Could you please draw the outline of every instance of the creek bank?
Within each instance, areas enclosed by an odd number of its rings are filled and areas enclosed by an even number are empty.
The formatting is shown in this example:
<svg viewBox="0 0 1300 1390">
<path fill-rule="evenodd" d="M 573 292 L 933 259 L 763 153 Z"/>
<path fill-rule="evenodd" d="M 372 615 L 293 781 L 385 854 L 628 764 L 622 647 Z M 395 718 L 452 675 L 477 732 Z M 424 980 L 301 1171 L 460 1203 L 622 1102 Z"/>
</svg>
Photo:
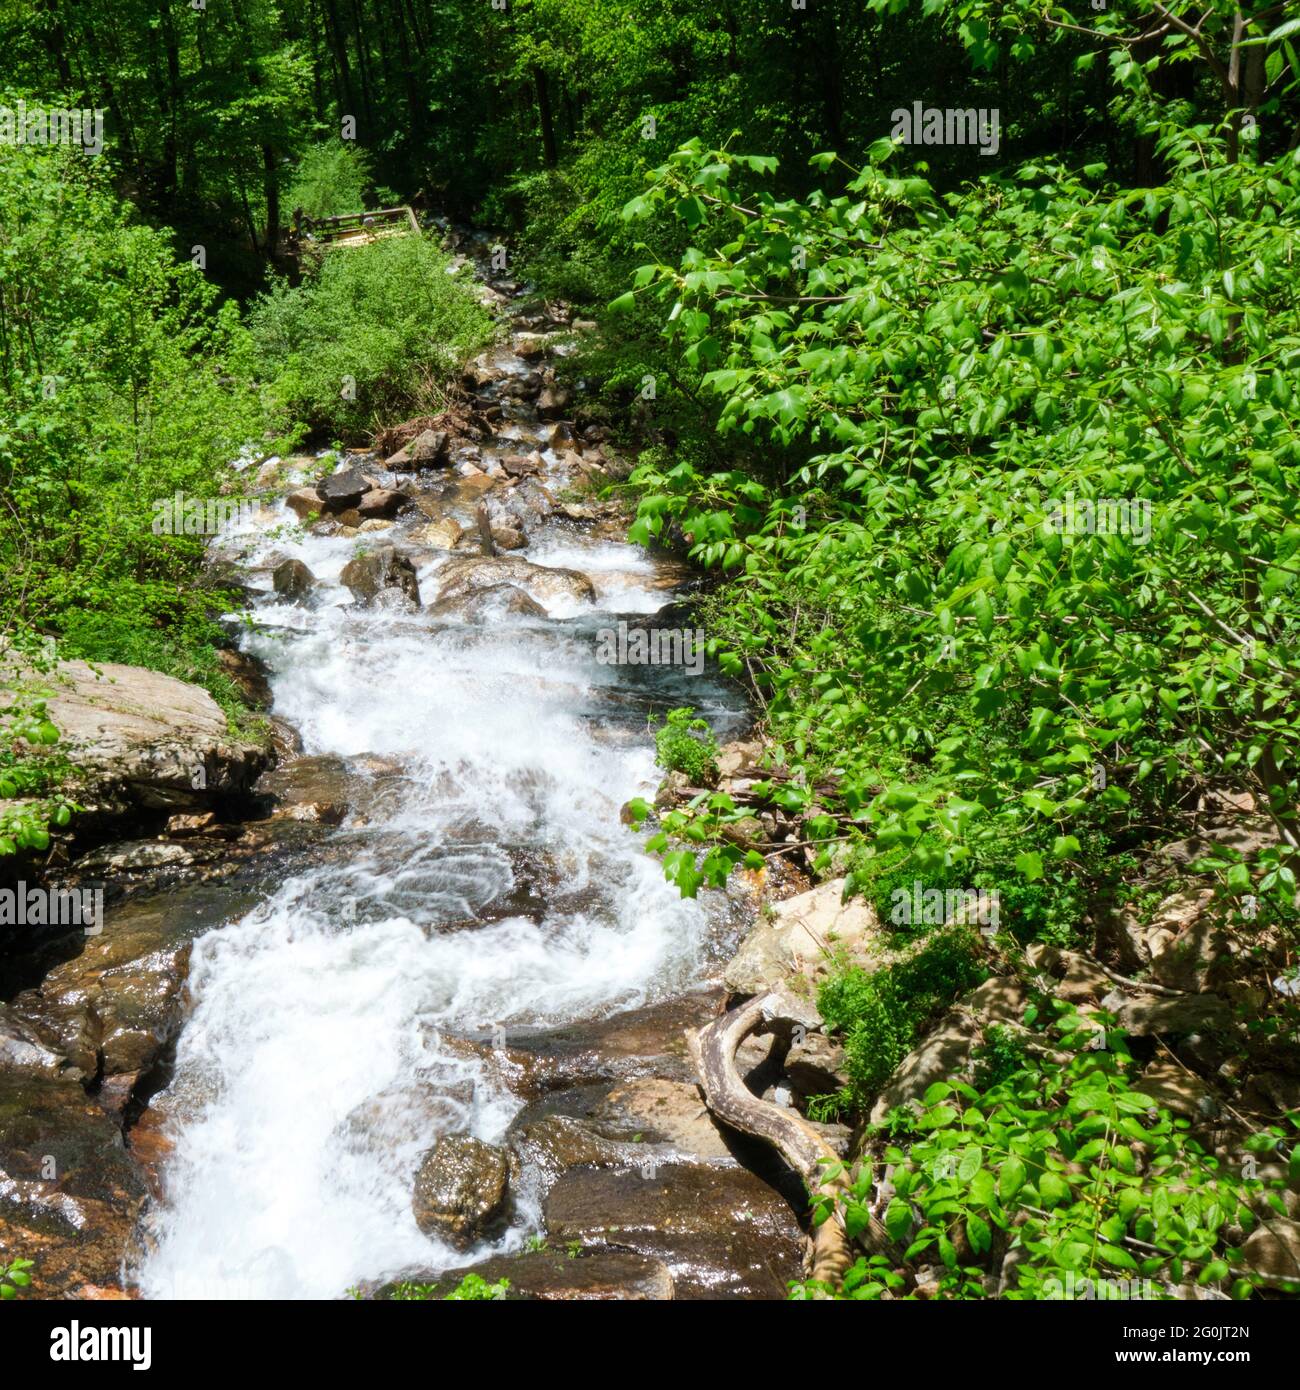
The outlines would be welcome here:
<svg viewBox="0 0 1300 1390">
<path fill-rule="evenodd" d="M 81 806 L 68 833 L 52 831 L 50 852 L 42 868 L 57 869 L 68 864 L 79 846 L 104 840 L 129 828 L 162 823 L 169 814 L 235 807 L 248 796 L 258 775 L 275 760 L 269 729 L 249 734 L 233 732 L 225 712 L 202 687 L 142 668 L 118 664 L 63 661 L 47 672 L 10 673 L 9 679 L 27 696 L 45 700 L 49 718 L 62 731 L 57 753 L 70 764 L 60 789 Z"/>
<path fill-rule="evenodd" d="M 322 623 L 318 661 L 347 646 L 352 666 L 440 643 L 441 660 L 421 675 L 470 659 L 457 691 L 468 751 L 429 766 L 401 740 L 357 736 L 313 724 L 312 701 L 285 700 L 285 664 L 272 646 L 231 666 L 270 713 L 265 743 L 234 741 L 210 700 L 139 677 L 161 703 L 113 710 L 105 736 L 106 781 L 122 808 L 87 854 L 69 853 L 66 881 L 110 887 L 103 934 L 38 943 L 5 965 L 0 1047 L 13 1112 L 57 1113 L 61 1128 L 50 1176 L 42 1176 L 30 1135 L 6 1119 L 0 1161 L 17 1199 L 0 1203 L 0 1253 L 37 1254 L 40 1291 L 70 1297 L 224 1291 L 229 1257 L 197 1247 L 171 1261 L 167 1245 L 185 1202 L 200 1203 L 236 1157 L 226 1154 L 207 1185 L 191 1186 L 204 1119 L 222 1095 L 188 1057 L 189 1028 L 225 1036 L 202 1011 L 226 937 L 245 936 L 253 952 L 275 937 L 277 894 L 302 883 L 286 914 L 303 941 L 258 974 L 273 982 L 276 1029 L 289 1027 L 301 953 L 335 952 L 332 973 L 304 986 L 308 1020 L 366 950 L 410 952 L 384 998 L 462 937 L 505 932 L 482 949 L 543 964 L 525 931 L 571 933 L 588 922 L 627 920 L 618 952 L 643 951 L 642 925 L 695 944 L 654 983 L 616 973 L 607 997 L 556 1009 L 545 993 L 496 1036 L 458 1019 L 420 1024 L 418 1048 L 437 1062 L 388 1085 L 362 1077 L 359 1098 L 320 1141 L 345 1164 L 403 1173 L 405 1211 L 389 1217 L 442 1255 L 438 1268 L 511 1269 L 520 1295 L 540 1298 L 781 1297 L 800 1270 L 807 1213 L 803 1192 L 768 1152 L 710 1117 L 696 1085 L 683 1034 L 718 1016 L 721 968 L 759 895 L 801 886 L 781 864 L 738 878 L 730 903 L 718 899 L 703 926 L 618 826 L 618 801 L 600 803 L 600 764 L 645 744 L 645 713 L 680 698 L 666 673 L 631 668 L 581 676 L 572 656 L 599 620 L 647 624 L 682 617 L 666 605 L 691 577 L 681 562 L 624 547 L 625 511 L 598 490 L 628 472 L 599 426 L 559 418 L 568 406 L 549 359 L 565 350 L 570 316 L 559 307 L 517 321 L 510 341 L 470 367 L 471 394 L 438 417 L 405 422 L 330 464 L 300 455 L 261 468 L 260 535 L 223 537 L 209 555 L 213 585 L 233 584 L 291 635 Z M 236 1281 L 295 1292 L 310 1264 L 237 1229 Z M 557 722 L 554 700 L 565 700 L 561 744 L 586 730 L 593 770 L 530 761 L 537 732 Z M 587 802 L 580 845 L 533 834 L 549 807 L 538 791 L 559 778 L 558 807 Z M 509 641 L 506 673 L 477 707 L 476 666 L 490 641 Z M 287 1039 L 308 1080 L 345 1060 L 304 1023 L 319 1052 Z M 227 1225 L 252 1219 L 265 1179 L 222 1207 Z M 514 700 L 520 716 L 488 724 L 494 743 L 475 744 L 477 718 Z M 498 825 L 472 775 L 488 769 L 487 789 L 517 818 Z M 569 1253 L 517 1250 L 526 1230 Z M 410 701 L 420 687 L 362 672 Z M 349 915 L 326 930 L 310 926 L 342 903 Z M 189 786 L 179 771 L 200 763 L 207 785 Z M 716 718 L 741 723 L 711 686 Z M 746 753 L 731 751 L 736 775 L 751 768 Z M 362 1275 L 393 1277 L 391 1258 Z M 328 1219 L 331 1203 L 318 1196 L 313 1218 Z M 415 925 L 417 946 L 393 921 Z"/>
<path fill-rule="evenodd" d="M 1093 952 L 1030 944 L 1017 963 L 986 946 L 990 977 L 936 1016 L 876 1094 L 846 1150 L 854 1171 L 865 1164 L 884 1174 L 884 1141 L 870 1129 L 896 1110 L 922 1111 L 925 1093 L 936 1081 L 976 1083 L 978 1053 L 1000 1032 L 1025 1036 L 1024 1013 L 1034 997 L 1055 996 L 1102 1022 L 1107 1015 L 1129 1034 L 1137 1068 L 1132 1087 L 1188 1125 L 1188 1137 L 1225 1165 L 1240 1166 L 1247 1139 L 1300 1105 L 1300 1045 L 1283 1035 L 1258 1034 L 1249 1025 L 1261 1016 L 1271 978 L 1288 960 L 1285 937 L 1264 928 L 1247 944 L 1210 894 L 1182 886 L 1171 870 L 1193 863 L 1215 843 L 1253 841 L 1269 832 L 1263 823 L 1236 816 L 1207 826 L 1196 840 L 1170 843 L 1149 855 L 1144 881 L 1167 889 L 1143 922 L 1130 907 L 1100 915 Z M 875 972 L 901 957 L 868 904 L 843 901 L 844 880 L 838 878 L 775 905 L 763 914 L 723 972 L 729 992 L 727 1013 L 693 1034 L 696 1066 L 714 1112 L 769 1140 L 789 1161 L 800 1144 L 810 1153 L 830 1138 L 808 1115 L 808 1100 L 843 1091 L 851 1084 L 843 1053 L 815 1010 L 816 988 L 833 964 Z M 1245 1263 L 1266 1281 L 1300 1277 L 1300 1182 L 1275 1163 L 1260 1165 L 1260 1176 L 1277 1179 L 1282 1208 L 1259 1207 L 1264 1223 L 1244 1242 Z M 754 1030 L 731 1059 L 705 1044 L 749 1008 Z M 864 1234 L 866 1250 L 889 1249 L 880 1224 L 889 1195 L 881 1178 L 866 1205 L 873 1220 Z M 809 1251 L 815 1269 L 832 1280 L 843 1268 L 847 1252 Z M 926 1297 L 931 1271 L 902 1260 L 897 1267 L 920 1297 Z M 1177 1290 L 1180 1298 L 1213 1298 L 1225 1295 L 1188 1284 Z M 988 1277 L 990 1290 L 1002 1289 L 1014 1262 L 1004 1275 L 995 1268 Z M 1136 957 L 1142 980 L 1120 974 L 1119 966 Z"/>
</svg>

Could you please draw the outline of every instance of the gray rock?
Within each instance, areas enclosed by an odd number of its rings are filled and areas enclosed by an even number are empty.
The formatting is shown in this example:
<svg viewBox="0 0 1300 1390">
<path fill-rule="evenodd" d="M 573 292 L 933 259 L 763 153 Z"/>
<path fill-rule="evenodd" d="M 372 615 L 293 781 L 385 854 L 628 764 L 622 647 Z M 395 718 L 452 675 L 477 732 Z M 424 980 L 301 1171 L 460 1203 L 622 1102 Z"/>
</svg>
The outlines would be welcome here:
<svg viewBox="0 0 1300 1390">
<path fill-rule="evenodd" d="M 343 469 L 322 479 L 315 488 L 322 500 L 324 510 L 333 513 L 340 513 L 357 506 L 361 499 L 372 487 L 371 482 L 356 469 Z"/>
<path fill-rule="evenodd" d="M 1170 1060 L 1162 1058 L 1151 1062 L 1134 1084 L 1133 1090 L 1148 1097 L 1157 1105 L 1173 1112 L 1199 1121 L 1214 1117 L 1220 1111 L 1220 1105 L 1211 1088 L 1193 1074 Z"/>
<path fill-rule="evenodd" d="M 595 599 L 595 587 L 586 575 L 571 569 L 537 565 L 516 556 L 467 556 L 451 560 L 440 569 L 435 577 L 440 587 L 439 600 L 454 598 L 504 583 L 516 585 L 541 604 L 565 600 L 591 604 Z"/>
<path fill-rule="evenodd" d="M 434 617 L 453 617 L 469 622 L 481 622 L 487 619 L 505 617 L 522 617 L 545 618 L 548 612 L 524 591 L 512 584 L 502 583 L 468 593 L 459 593 L 441 598 L 428 610 Z"/>
<path fill-rule="evenodd" d="M 394 470 L 420 469 L 439 466 L 448 462 L 450 437 L 446 430 L 435 430 L 431 428 L 423 431 L 387 460 L 387 466 Z"/>
<path fill-rule="evenodd" d="M 837 879 L 774 905 L 772 920 L 759 920 L 725 970 L 723 983 L 735 994 L 756 995 L 799 974 L 814 983 L 826 973 L 833 950 L 846 952 L 862 964 L 882 936 L 874 910 L 859 900 L 842 903 L 844 879 Z"/>
<path fill-rule="evenodd" d="M 1233 1023 L 1232 1009 L 1225 1001 L 1214 995 L 1190 995 L 1179 997 L 1160 997 L 1148 995 L 1124 996 L 1117 991 L 1102 1001 L 1103 1006 L 1115 1013 L 1118 1026 L 1127 1032 L 1140 1036 L 1163 1034 L 1189 1034 L 1230 1028 Z"/>
<path fill-rule="evenodd" d="M 156 672 L 118 663 L 61 662 L 54 674 L 20 678 L 21 686 L 46 701 L 49 717 L 63 735 L 60 746 L 76 770 L 71 788 L 104 824 L 143 808 L 153 810 L 193 810 L 207 804 L 216 796 L 246 792 L 269 760 L 268 745 L 231 738 L 226 715 L 205 689 Z"/>
<path fill-rule="evenodd" d="M 919 1105 L 926 1090 L 937 1081 L 947 1081 L 956 1076 L 969 1077 L 973 1049 L 989 1026 L 1006 1026 L 1020 1022 L 1029 996 L 1023 985 L 1009 978 L 995 976 L 964 996 L 943 1017 L 935 1028 L 897 1067 L 873 1106 L 870 1117 L 873 1124 L 882 1122 L 890 1110 L 906 1105 Z"/>
<path fill-rule="evenodd" d="M 784 1064 L 784 1073 L 796 1093 L 804 1097 L 827 1094 L 838 1090 L 847 1084 L 848 1078 L 845 1070 L 843 1049 L 822 1033 L 805 1033 L 792 1043 Z"/>
<path fill-rule="evenodd" d="M 1285 1286 L 1295 1289 L 1296 1281 L 1300 1281 L 1300 1224 L 1273 1214 L 1249 1236 L 1243 1248 L 1243 1254 L 1247 1265 L 1270 1282 L 1289 1281 Z"/>
<path fill-rule="evenodd" d="M 1213 889 L 1175 893 L 1163 901 L 1148 927 L 1147 940 L 1152 952 L 1151 971 L 1156 981 L 1171 987 L 1191 992 L 1200 992 L 1208 988 L 1220 963 L 1227 964 L 1226 936 L 1222 922 L 1212 914 Z"/>
</svg>

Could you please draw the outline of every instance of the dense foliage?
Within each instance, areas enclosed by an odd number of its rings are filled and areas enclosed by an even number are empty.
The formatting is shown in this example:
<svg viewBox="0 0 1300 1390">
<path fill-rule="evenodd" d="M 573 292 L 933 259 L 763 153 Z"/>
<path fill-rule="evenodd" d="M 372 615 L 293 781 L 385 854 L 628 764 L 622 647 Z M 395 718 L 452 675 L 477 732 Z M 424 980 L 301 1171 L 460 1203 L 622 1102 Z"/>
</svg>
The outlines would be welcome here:
<svg viewBox="0 0 1300 1390">
<path fill-rule="evenodd" d="M 923 1028 L 988 969 L 1016 969 L 1024 944 L 1088 945 L 1099 895 L 1123 888 L 1140 852 L 1211 801 L 1258 811 L 1274 843 L 1247 859 L 1226 849 L 1187 870 L 1214 885 L 1243 946 L 1277 928 L 1294 965 L 1300 742 L 1296 729 L 1300 318 L 1294 272 L 1300 223 L 1300 24 L 1283 6 L 1044 5 L 1035 0 L 821 0 L 809 5 L 454 0 L 243 0 L 243 4 L 0 2 L 0 31 L 17 100 L 104 110 L 105 153 L 0 144 L 0 651 L 134 661 L 203 681 L 237 711 L 216 660 L 220 600 L 193 587 L 204 539 L 152 526 L 159 498 L 241 496 L 251 457 L 312 435 L 352 441 L 399 415 L 435 412 L 460 361 L 488 341 L 491 324 L 432 243 L 412 239 L 292 264 L 283 234 L 295 208 L 314 218 L 400 199 L 427 213 L 476 214 L 538 291 L 583 302 L 601 326 L 562 368 L 583 384 L 577 414 L 612 421 L 637 460 L 635 540 L 684 549 L 716 579 L 701 609 L 723 669 L 749 687 L 777 753 L 762 795 L 880 914 L 899 888 L 998 892 L 1000 931 L 980 949 L 965 929 L 897 933 L 902 959 L 877 974 L 841 969 L 821 991 L 821 1011 L 845 1042 L 851 1085 L 825 1113 L 861 1113 Z M 896 1194 L 884 1217 L 897 1244 L 938 1261 L 936 1296 L 981 1296 L 1011 1239 L 1019 1242 L 1006 1297 L 1046 1297 L 1052 1281 L 1126 1276 L 1247 1293 L 1236 1252 L 1257 1207 L 1278 1193 L 1221 1171 L 1179 1122 L 1135 1096 L 1124 1039 L 1097 1053 L 1045 1002 L 1029 1030 L 990 1030 L 971 1085 L 932 1089 L 920 1122 L 895 1115 L 879 1138 Z M 685 895 L 765 862 L 754 804 L 717 787 L 717 748 L 708 727 L 680 708 L 655 732 L 659 765 L 703 789 L 688 805 L 661 808 L 652 847 Z M 38 695 L 0 701 L 0 849 L 42 849 L 70 809 L 53 794 L 61 756 Z M 907 143 L 897 115 L 939 101 L 997 117 L 998 145 Z M 894 1262 L 864 1261 L 837 1292 L 866 1298 L 903 1289 Z M 1284 997 L 1248 1026 L 1269 1039 L 1295 1027 Z M 1259 1137 L 1293 1165 L 1289 1128 Z M 454 1297 L 500 1297 L 472 1277 Z"/>
<path fill-rule="evenodd" d="M 637 282 L 671 299 L 671 331 L 723 402 L 721 425 L 789 443 L 805 438 L 820 451 L 781 479 L 692 468 L 643 470 L 640 533 L 647 538 L 674 520 L 702 562 L 738 571 L 724 614 L 727 668 L 752 673 L 810 786 L 827 767 L 840 774 L 844 809 L 870 822 L 878 848 L 941 833 L 959 855 L 969 836 L 1051 827 L 1050 854 L 1067 860 L 1081 848 L 1072 822 L 1091 805 L 1121 820 L 1135 799 L 1174 797 L 1188 778 L 1214 779 L 1252 794 L 1293 846 L 1299 750 L 1287 710 L 1297 676 L 1292 589 L 1300 530 L 1287 470 L 1300 460 L 1295 375 L 1300 324 L 1288 263 L 1295 253 L 1300 170 L 1291 156 L 1268 166 L 1224 163 L 1205 131 L 1165 141 L 1178 172 L 1165 186 L 1126 196 L 1096 185 L 1102 168 L 1080 174 L 1036 164 L 940 201 L 923 179 L 890 174 L 891 148 L 878 146 L 845 195 L 785 201 L 737 185 L 765 172 L 766 162 L 688 146 L 660 168 L 633 216 L 667 202 L 700 229 L 678 266 L 646 265 Z M 1259 866 L 1260 886 L 1295 891 L 1294 870 L 1276 856 Z M 1026 849 L 1017 866 L 1031 880 L 1043 874 L 1042 855 Z"/>
<path fill-rule="evenodd" d="M 262 376 L 272 383 L 272 395 L 294 418 L 339 437 L 366 438 L 378 427 L 405 414 L 436 413 L 445 403 L 446 386 L 466 358 L 490 340 L 493 324 L 460 281 L 447 274 L 448 258 L 427 240 L 399 237 L 344 254 L 326 255 L 313 274 L 297 287 L 281 280 L 253 306 L 249 318 Z"/>
<path fill-rule="evenodd" d="M 1192 1125 L 1142 1093 L 1124 1035 L 1056 1000 L 1041 1018 L 1033 1007 L 1027 1021 L 1037 1025 L 1004 1075 L 982 1092 L 963 1082 L 937 1082 L 926 1091 L 922 1112 L 896 1111 L 878 1128 L 878 1160 L 862 1163 L 846 1193 L 827 1188 L 817 1200 L 820 1221 L 837 1208 L 851 1236 L 867 1228 L 866 1202 L 884 1185 L 884 1228 L 904 1261 L 933 1268 L 926 1298 L 1147 1299 L 1187 1297 L 1187 1286 L 1208 1287 L 1235 1298 L 1249 1297 L 1261 1280 L 1242 1261 L 1240 1245 L 1262 1219 L 1287 1212 L 1282 1191 L 1300 1169 L 1295 1130 L 1300 1117 L 1263 1129 L 1248 1142 L 1250 1153 L 1283 1160 L 1279 1176 L 1230 1169 L 1189 1134 Z M 883 1252 L 861 1258 L 836 1290 L 801 1287 L 798 1297 L 833 1295 L 856 1299 L 915 1295 L 896 1259 Z"/>
</svg>

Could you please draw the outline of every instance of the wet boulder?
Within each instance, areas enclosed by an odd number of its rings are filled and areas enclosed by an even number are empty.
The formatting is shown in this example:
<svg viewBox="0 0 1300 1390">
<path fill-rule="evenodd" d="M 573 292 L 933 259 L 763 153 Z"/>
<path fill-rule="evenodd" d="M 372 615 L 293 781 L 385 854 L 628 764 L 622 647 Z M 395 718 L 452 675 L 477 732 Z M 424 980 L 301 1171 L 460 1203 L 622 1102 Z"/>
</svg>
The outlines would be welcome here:
<svg viewBox="0 0 1300 1390">
<path fill-rule="evenodd" d="M 409 504 L 409 498 L 402 492 L 395 489 L 375 488 L 364 495 L 356 508 L 361 517 L 368 520 L 391 519 Z"/>
<path fill-rule="evenodd" d="M 526 535 L 520 527 L 508 525 L 492 525 L 490 532 L 493 543 L 500 550 L 512 551 L 525 548 L 528 543 Z"/>
<path fill-rule="evenodd" d="M 503 1151 L 467 1135 L 443 1136 L 424 1156 L 416 1176 L 412 1200 L 413 1214 L 421 1232 L 463 1249 L 492 1231 L 507 1216 L 509 1193 L 509 1160 Z"/>
<path fill-rule="evenodd" d="M 679 1298 L 781 1299 L 787 1296 L 787 1281 L 800 1276 L 804 1238 L 794 1212 L 784 1198 L 758 1176 L 739 1166 L 714 1166 L 667 1163 L 626 1170 L 574 1168 L 560 1176 L 546 1198 L 544 1214 L 548 1235 L 557 1242 L 600 1248 L 612 1244 L 668 1267 Z"/>
<path fill-rule="evenodd" d="M 304 521 L 313 516 L 319 516 L 325 509 L 324 499 L 316 488 L 302 488 L 289 493 L 285 499 L 286 506 L 300 519 Z"/>
<path fill-rule="evenodd" d="M 363 605 L 373 604 L 390 595 L 399 597 L 417 607 L 421 604 L 416 570 L 411 561 L 391 546 L 382 546 L 375 550 L 355 557 L 342 570 L 340 580 L 353 594 L 355 599 Z"/>
<path fill-rule="evenodd" d="M 544 463 L 540 453 L 535 451 L 530 454 L 507 454 L 502 456 L 500 460 L 501 467 L 509 477 L 518 478 L 527 475 L 540 473 L 544 467 Z"/>
<path fill-rule="evenodd" d="M 464 528 L 454 517 L 443 516 L 431 521 L 413 534 L 413 538 L 427 545 L 440 549 L 449 550 L 455 548 L 464 533 Z"/>
<path fill-rule="evenodd" d="M 357 470 L 348 468 L 324 477 L 318 484 L 316 490 L 322 500 L 324 510 L 331 513 L 341 513 L 357 507 L 364 495 L 373 489 L 370 481 Z"/>
<path fill-rule="evenodd" d="M 560 601 L 592 603 L 596 596 L 594 585 L 586 575 L 572 569 L 540 566 L 515 556 L 468 556 L 452 560 L 439 571 L 436 577 L 440 587 L 439 600 L 464 596 L 502 583 L 513 584 L 523 589 L 537 602 L 544 604 Z"/>
<path fill-rule="evenodd" d="M 501 583 L 481 589 L 441 598 L 428 609 L 434 617 L 453 617 L 463 621 L 479 623 L 488 620 L 506 617 L 546 618 L 546 610 L 523 590 L 512 584 Z"/>
<path fill-rule="evenodd" d="M 36 1291 L 41 1298 L 122 1297 L 122 1258 L 147 1191 L 143 1175 L 124 1145 L 120 1125 L 76 1083 L 0 1073 L 0 1264 L 18 1256 L 35 1261 Z"/>
<path fill-rule="evenodd" d="M 283 598 L 292 601 L 298 601 L 308 596 L 318 581 L 308 566 L 301 559 L 289 558 L 277 565 L 272 575 L 273 586 L 276 593 Z"/>
<path fill-rule="evenodd" d="M 576 1254 L 547 1250 L 495 1256 L 472 1267 L 424 1276 L 413 1274 L 405 1282 L 429 1287 L 429 1299 L 441 1299 L 458 1287 L 465 1275 L 474 1273 L 493 1286 L 505 1281 L 505 1301 L 666 1301 L 675 1297 L 672 1274 L 662 1262 L 621 1250 L 597 1249 Z M 379 1298 L 393 1296 L 391 1283 L 376 1291 Z"/>
</svg>

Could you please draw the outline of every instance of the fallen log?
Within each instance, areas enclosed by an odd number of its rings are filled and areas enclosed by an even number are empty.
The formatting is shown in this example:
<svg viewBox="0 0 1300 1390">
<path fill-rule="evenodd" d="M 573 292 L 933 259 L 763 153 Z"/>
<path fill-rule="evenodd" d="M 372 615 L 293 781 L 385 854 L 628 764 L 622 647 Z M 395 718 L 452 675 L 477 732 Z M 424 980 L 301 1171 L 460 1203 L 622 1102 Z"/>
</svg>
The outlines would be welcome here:
<svg viewBox="0 0 1300 1390">
<path fill-rule="evenodd" d="M 809 1007 L 786 992 L 778 990 L 761 995 L 702 1028 L 687 1031 L 686 1039 L 708 1109 L 722 1122 L 743 1133 L 767 1141 L 804 1181 L 810 1193 L 847 1191 L 850 1184 L 847 1169 L 825 1140 L 795 1111 L 761 1100 L 746 1087 L 735 1064 L 738 1047 L 752 1033 L 792 1033 L 796 1026 L 806 1026 L 814 1019 Z M 810 1278 L 836 1284 L 855 1259 L 838 1204 L 830 1217 L 813 1229 Z M 871 1251 L 886 1251 L 892 1243 L 881 1222 L 872 1215 L 861 1237 Z"/>
</svg>

